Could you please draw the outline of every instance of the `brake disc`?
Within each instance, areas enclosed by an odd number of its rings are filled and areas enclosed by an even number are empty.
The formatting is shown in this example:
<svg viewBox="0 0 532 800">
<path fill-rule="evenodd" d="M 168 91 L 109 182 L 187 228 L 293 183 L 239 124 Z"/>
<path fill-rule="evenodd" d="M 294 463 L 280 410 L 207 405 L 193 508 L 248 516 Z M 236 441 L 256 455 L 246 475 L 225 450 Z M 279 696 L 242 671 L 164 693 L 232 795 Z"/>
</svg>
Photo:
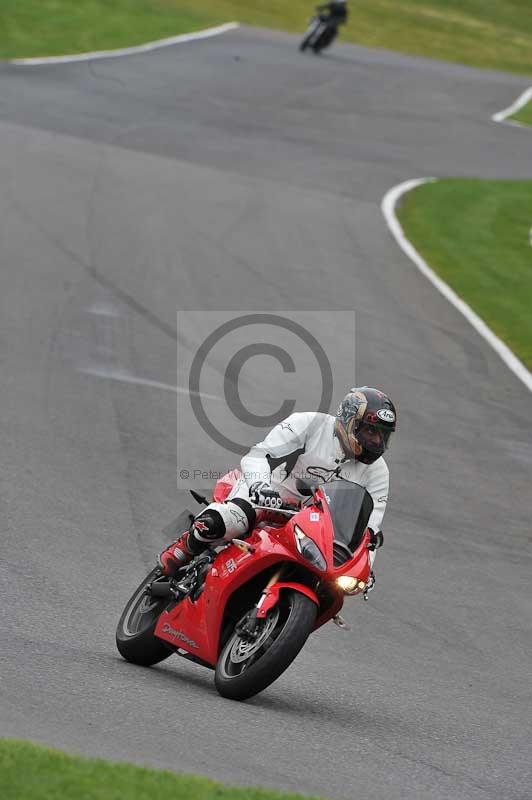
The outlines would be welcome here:
<svg viewBox="0 0 532 800">
<path fill-rule="evenodd" d="M 279 607 L 275 606 L 271 613 L 261 623 L 263 627 L 252 641 L 237 636 L 234 641 L 229 654 L 231 662 L 236 663 L 240 663 L 247 660 L 259 650 L 263 645 L 277 625 L 279 617 Z"/>
</svg>

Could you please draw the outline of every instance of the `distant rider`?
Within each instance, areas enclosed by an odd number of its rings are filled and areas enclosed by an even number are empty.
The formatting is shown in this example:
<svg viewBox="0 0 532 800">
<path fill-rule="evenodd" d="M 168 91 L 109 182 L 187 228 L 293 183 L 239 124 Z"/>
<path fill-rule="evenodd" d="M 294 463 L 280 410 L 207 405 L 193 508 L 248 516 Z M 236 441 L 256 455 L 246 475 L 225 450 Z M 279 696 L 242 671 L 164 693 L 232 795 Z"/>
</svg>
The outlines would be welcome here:
<svg viewBox="0 0 532 800">
<path fill-rule="evenodd" d="M 336 2 L 332 2 L 320 5 L 316 7 L 320 19 L 327 22 L 337 28 L 338 26 L 347 22 L 348 14 L 347 4 L 346 0 L 336 0 Z"/>
<path fill-rule="evenodd" d="M 255 445 L 241 461 L 241 476 L 224 503 L 212 502 L 195 518 L 188 531 L 160 554 L 159 560 L 165 574 L 173 577 L 178 570 L 206 548 L 245 535 L 268 515 L 254 505 L 269 506 L 273 510 L 283 502 L 303 499 L 296 486 L 296 478 L 325 480 L 344 478 L 364 486 L 371 495 L 375 505 L 368 524 L 373 532 L 379 532 L 388 498 L 389 472 L 383 455 L 396 428 L 396 412 L 392 401 L 382 392 L 373 387 L 352 388 L 340 405 L 336 416 L 316 412 L 294 413 L 276 426 L 261 443 Z"/>
</svg>

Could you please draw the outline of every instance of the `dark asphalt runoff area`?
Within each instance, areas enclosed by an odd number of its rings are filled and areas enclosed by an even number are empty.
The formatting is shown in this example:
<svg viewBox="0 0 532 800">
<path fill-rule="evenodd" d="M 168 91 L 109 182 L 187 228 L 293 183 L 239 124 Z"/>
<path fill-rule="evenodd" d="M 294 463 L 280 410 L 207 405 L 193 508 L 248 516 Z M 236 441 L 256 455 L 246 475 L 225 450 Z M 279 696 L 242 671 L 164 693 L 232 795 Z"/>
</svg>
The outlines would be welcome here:
<svg viewBox="0 0 532 800">
<path fill-rule="evenodd" d="M 28 738 L 79 753 L 201 774 L 234 784 L 269 786 L 332 798 L 529 799 L 532 774 L 532 645 L 531 534 L 532 400 L 527 390 L 488 346 L 403 255 L 390 235 L 379 207 L 385 191 L 404 180 L 426 176 L 532 177 L 532 132 L 493 123 L 489 117 L 515 100 L 530 79 L 338 44 L 322 58 L 299 54 L 297 37 L 245 28 L 215 38 L 114 60 L 31 67 L 0 65 L 0 522 L 1 528 L 0 735 Z M 176 657 L 148 670 L 125 663 L 114 649 L 114 630 L 124 602 L 165 543 L 161 530 L 186 500 L 183 489 L 176 490 L 176 452 L 181 463 L 204 463 L 193 434 L 176 442 L 176 394 L 161 385 L 176 385 L 176 345 L 191 349 L 203 340 L 201 318 L 183 343 L 175 311 L 328 311 L 337 354 L 348 361 L 353 347 L 333 313 L 356 311 L 356 382 L 385 387 L 399 408 L 399 431 L 388 458 L 393 487 L 385 524 L 385 545 L 377 558 L 377 587 L 366 604 L 356 597 L 345 605 L 348 632 L 329 625 L 313 635 L 292 667 L 273 686 L 247 704 L 218 697 L 211 672 Z M 276 410 L 278 363 L 263 363 L 260 387 L 265 406 Z M 299 386 L 310 393 L 315 375 L 298 374 Z M 350 367 L 334 401 L 355 381 Z"/>
</svg>

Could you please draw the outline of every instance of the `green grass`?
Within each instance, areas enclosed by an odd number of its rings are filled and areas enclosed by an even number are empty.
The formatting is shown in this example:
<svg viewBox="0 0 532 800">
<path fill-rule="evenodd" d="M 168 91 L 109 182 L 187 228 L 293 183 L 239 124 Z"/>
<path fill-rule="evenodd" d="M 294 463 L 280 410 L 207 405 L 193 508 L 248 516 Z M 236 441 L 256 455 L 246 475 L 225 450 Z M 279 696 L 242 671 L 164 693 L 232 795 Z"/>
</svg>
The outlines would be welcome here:
<svg viewBox="0 0 532 800">
<path fill-rule="evenodd" d="M 530 238 L 532 223 L 532 181 L 487 181 L 471 179 L 446 179 L 418 187 L 404 197 L 398 216 L 406 235 L 429 264 L 477 313 L 528 367 L 532 369 L 532 249 Z"/>
<path fill-rule="evenodd" d="M 0 0 L 0 58 L 66 54 L 123 47 L 198 29 L 223 20 L 223 14 L 214 17 L 210 12 L 203 9 L 201 3 L 180 4 L 163 0 Z"/>
<path fill-rule="evenodd" d="M 231 20 L 301 33 L 313 9 L 314 0 L 205 0 L 199 4 L 196 0 L 0 0 L 0 57 L 60 54 L 131 45 Z M 350 24 L 342 32 L 342 38 L 365 45 L 521 73 L 532 73 L 532 1 L 522 0 L 352 0 Z"/>
<path fill-rule="evenodd" d="M 532 126 L 532 103 L 528 103 L 515 114 L 508 118 L 514 120 L 523 124 Z"/>
<path fill-rule="evenodd" d="M 2 739 L 0 743 L 0 797 L 4 800 L 155 800 L 159 798 L 170 798 L 174 800 L 302 800 L 302 796 L 263 789 L 226 787 L 220 783 L 202 778 L 139 767 L 133 765 L 70 756 L 60 751 L 23 741 Z"/>
</svg>

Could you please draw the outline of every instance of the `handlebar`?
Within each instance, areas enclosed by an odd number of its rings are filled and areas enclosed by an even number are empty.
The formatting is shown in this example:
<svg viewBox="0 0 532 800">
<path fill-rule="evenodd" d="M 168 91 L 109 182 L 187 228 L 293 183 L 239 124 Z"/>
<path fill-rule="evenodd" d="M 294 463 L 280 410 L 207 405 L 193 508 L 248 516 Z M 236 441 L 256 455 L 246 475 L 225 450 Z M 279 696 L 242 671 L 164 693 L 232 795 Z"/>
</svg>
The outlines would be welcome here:
<svg viewBox="0 0 532 800">
<path fill-rule="evenodd" d="M 256 509 L 263 510 L 278 513 L 282 513 L 287 515 L 292 516 L 299 512 L 301 509 L 300 505 L 289 504 L 284 502 L 280 507 L 276 507 L 259 505 L 252 505 Z"/>
</svg>

